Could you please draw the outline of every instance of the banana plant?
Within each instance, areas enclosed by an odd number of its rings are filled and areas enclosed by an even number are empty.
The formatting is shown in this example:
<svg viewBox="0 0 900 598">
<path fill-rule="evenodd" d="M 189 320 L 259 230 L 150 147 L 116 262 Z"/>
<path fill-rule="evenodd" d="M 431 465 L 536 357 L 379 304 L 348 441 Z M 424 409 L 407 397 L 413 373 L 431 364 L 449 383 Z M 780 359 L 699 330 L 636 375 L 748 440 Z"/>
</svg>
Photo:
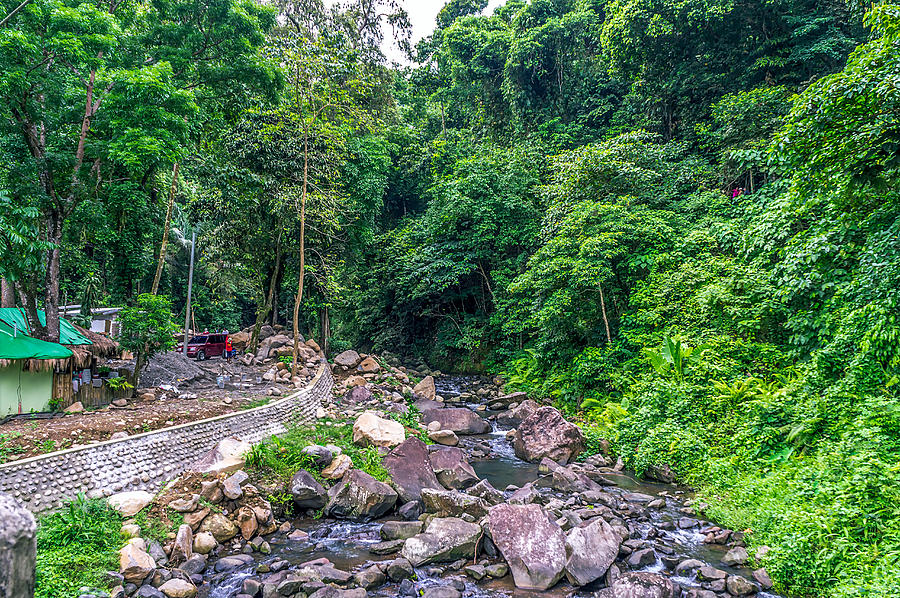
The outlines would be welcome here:
<svg viewBox="0 0 900 598">
<path fill-rule="evenodd" d="M 691 363 L 698 362 L 705 350 L 709 348 L 707 344 L 693 348 L 677 339 L 672 338 L 666 335 L 659 351 L 647 348 L 643 350 L 650 358 L 651 364 L 658 373 L 662 375 L 673 373 L 677 380 L 683 380 L 686 366 Z"/>
</svg>

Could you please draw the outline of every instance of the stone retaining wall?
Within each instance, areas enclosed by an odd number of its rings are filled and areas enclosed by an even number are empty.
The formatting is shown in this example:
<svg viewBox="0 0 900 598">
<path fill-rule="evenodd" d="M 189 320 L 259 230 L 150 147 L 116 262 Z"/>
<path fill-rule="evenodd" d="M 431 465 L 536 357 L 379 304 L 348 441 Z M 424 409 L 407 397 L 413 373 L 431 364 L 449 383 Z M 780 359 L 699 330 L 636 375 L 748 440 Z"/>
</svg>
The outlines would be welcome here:
<svg viewBox="0 0 900 598">
<path fill-rule="evenodd" d="M 249 442 L 257 442 L 266 437 L 284 432 L 288 424 L 310 422 L 334 384 L 330 368 L 324 363 L 314 378 L 306 387 L 287 397 L 256 408 L 180 425 L 116 440 L 57 452 L 0 465 L 0 492 L 8 493 L 36 513 L 57 508 L 78 493 L 84 493 L 89 497 L 100 497 L 123 491 L 138 490 L 156 491 L 167 481 L 177 476 L 225 437 L 234 436 Z"/>
</svg>

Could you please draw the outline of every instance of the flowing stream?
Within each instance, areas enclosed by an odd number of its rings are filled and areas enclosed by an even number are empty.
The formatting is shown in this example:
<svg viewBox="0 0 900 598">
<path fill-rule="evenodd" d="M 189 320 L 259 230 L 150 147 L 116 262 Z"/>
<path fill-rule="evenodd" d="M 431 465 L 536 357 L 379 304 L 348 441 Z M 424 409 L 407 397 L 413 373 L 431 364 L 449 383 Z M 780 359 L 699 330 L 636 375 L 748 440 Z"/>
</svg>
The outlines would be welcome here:
<svg viewBox="0 0 900 598">
<path fill-rule="evenodd" d="M 379 556 L 369 553 L 368 547 L 382 540 L 378 534 L 382 522 L 354 523 L 331 520 L 298 519 L 293 521 L 294 527 L 310 534 L 307 540 L 291 540 L 285 534 L 277 533 L 268 538 L 272 551 L 270 555 L 253 554 L 254 562 L 226 573 L 213 573 L 206 578 L 210 583 L 203 586 L 207 598 L 234 598 L 240 591 L 244 579 L 254 575 L 260 564 L 270 565 L 282 561 L 295 565 L 324 557 L 330 560 L 337 568 L 351 572 L 378 561 L 392 560 L 400 555 Z M 679 510 L 690 493 L 671 485 L 642 481 L 624 472 L 612 478 L 616 485 L 605 488 L 611 493 L 641 493 L 656 497 L 661 492 L 666 492 L 666 507 L 661 509 L 647 509 L 648 519 L 637 523 L 642 538 L 652 541 L 658 557 L 655 563 L 645 566 L 641 571 L 660 572 L 666 567 L 658 558 L 696 559 L 724 571 L 750 579 L 750 570 L 731 568 L 720 561 L 729 547 L 704 543 L 700 528 L 680 529 L 676 522 L 685 515 Z M 511 484 L 520 487 L 539 478 L 537 465 L 517 458 L 504 430 L 496 429 L 496 425 L 490 434 L 460 438 L 463 444 L 477 446 L 490 456 L 469 461 L 478 476 L 502 490 Z M 500 580 L 483 580 L 477 584 L 460 572 L 452 575 L 466 584 L 464 595 L 477 598 L 592 597 L 598 588 L 591 586 L 575 589 L 564 580 L 548 591 L 538 592 L 515 589 L 510 574 Z M 452 376 L 439 378 L 436 392 L 452 403 L 468 388 L 478 383 L 475 377 Z M 446 584 L 448 578 L 432 577 L 427 566 L 417 570 L 417 588 Z M 367 594 L 374 597 L 394 597 L 399 595 L 397 584 L 389 584 Z M 684 587 L 700 587 L 694 576 L 670 578 Z M 776 594 L 761 592 L 755 595 L 761 598 L 779 598 Z M 478 403 L 461 403 L 474 409 Z"/>
</svg>

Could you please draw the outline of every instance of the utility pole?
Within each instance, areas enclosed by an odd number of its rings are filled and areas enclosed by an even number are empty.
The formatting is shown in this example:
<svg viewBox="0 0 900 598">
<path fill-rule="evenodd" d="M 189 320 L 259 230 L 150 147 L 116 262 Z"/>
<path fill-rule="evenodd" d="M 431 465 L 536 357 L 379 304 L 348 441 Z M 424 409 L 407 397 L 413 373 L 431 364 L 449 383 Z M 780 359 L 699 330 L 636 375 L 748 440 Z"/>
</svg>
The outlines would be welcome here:
<svg viewBox="0 0 900 598">
<path fill-rule="evenodd" d="M 186 311 L 184 331 L 183 354 L 187 357 L 188 347 L 188 332 L 190 325 L 191 305 L 192 283 L 194 266 L 194 262 L 196 239 L 196 232 L 193 232 L 192 236 L 190 256 L 189 275 L 186 306 Z"/>
</svg>

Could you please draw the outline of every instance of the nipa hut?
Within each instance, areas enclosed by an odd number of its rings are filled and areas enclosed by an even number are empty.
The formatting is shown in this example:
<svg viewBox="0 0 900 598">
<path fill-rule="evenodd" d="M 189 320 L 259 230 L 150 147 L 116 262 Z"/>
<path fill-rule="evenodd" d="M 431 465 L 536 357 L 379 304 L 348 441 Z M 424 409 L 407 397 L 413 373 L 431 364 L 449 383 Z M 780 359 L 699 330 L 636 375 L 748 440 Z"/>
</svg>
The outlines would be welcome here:
<svg viewBox="0 0 900 598">
<path fill-rule="evenodd" d="M 54 378 L 56 370 L 68 367 L 74 352 L 59 344 L 47 342 L 32 338 L 16 327 L 0 321 L 0 418 L 15 414 L 46 411 L 50 408 L 53 395 Z"/>
<path fill-rule="evenodd" d="M 24 371 L 51 371 L 51 387 L 45 401 L 46 407 L 40 411 L 50 408 L 64 408 L 78 401 L 86 407 L 98 407 L 109 404 L 113 399 L 130 395 L 129 389 L 111 388 L 105 381 L 112 377 L 118 377 L 121 373 L 112 371 L 104 365 L 105 360 L 119 357 L 120 352 L 118 344 L 104 336 L 76 326 L 67 320 L 60 319 L 60 347 L 68 352 L 68 356 L 63 358 L 31 360 L 21 365 Z M 17 308 L 0 308 L 0 322 L 22 334 L 31 333 L 22 310 Z M 38 311 L 42 323 L 46 322 L 44 311 Z M 5 415 L 0 405 L 0 417 Z"/>
</svg>

